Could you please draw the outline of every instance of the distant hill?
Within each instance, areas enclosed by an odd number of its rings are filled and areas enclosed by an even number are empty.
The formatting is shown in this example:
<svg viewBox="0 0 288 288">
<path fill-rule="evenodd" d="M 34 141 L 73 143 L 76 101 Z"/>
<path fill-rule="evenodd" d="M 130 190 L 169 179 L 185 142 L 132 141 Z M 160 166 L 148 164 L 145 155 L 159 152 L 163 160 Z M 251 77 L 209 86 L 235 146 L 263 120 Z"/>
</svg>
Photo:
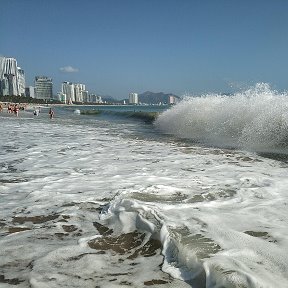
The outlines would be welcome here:
<svg viewBox="0 0 288 288">
<path fill-rule="evenodd" d="M 147 91 L 138 95 L 139 103 L 152 104 L 157 104 L 161 103 L 164 104 L 168 104 L 170 96 L 172 96 L 176 98 L 178 101 L 180 98 L 180 97 L 171 93 L 172 94 L 168 94 L 161 92 L 156 93 L 154 92 Z"/>
<path fill-rule="evenodd" d="M 119 100 L 117 100 L 112 97 L 108 95 L 104 95 L 102 96 L 101 94 L 102 101 L 109 103 L 117 103 L 121 101 Z"/>
<path fill-rule="evenodd" d="M 176 101 L 181 99 L 180 98 L 180 97 L 171 93 L 170 94 L 161 92 L 156 93 L 154 92 L 146 91 L 146 92 L 139 94 L 138 95 L 138 99 L 139 103 L 150 104 L 157 104 L 161 103 L 164 104 L 168 104 L 170 96 L 172 96 L 176 98 Z M 115 99 L 112 97 L 108 95 L 101 95 L 103 101 L 107 103 L 122 103 L 125 101 L 127 104 L 129 101 L 129 99 L 125 99 L 119 100 Z"/>
<path fill-rule="evenodd" d="M 117 99 L 109 95 L 104 95 L 96 94 L 101 97 L 103 102 L 107 104 L 123 104 L 123 101 L 126 100 L 126 103 L 128 103 L 128 99 L 121 99 Z"/>
</svg>

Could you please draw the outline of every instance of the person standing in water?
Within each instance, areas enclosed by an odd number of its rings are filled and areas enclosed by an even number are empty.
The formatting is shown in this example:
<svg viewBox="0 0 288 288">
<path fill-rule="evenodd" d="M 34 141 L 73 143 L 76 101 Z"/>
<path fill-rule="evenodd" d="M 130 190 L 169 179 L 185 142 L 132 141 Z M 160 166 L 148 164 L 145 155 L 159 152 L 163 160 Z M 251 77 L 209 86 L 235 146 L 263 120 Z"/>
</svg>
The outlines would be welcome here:
<svg viewBox="0 0 288 288">
<path fill-rule="evenodd" d="M 54 112 L 51 107 L 49 110 L 50 119 L 53 119 L 54 117 Z"/>
<path fill-rule="evenodd" d="M 16 116 L 17 118 L 19 115 L 19 106 L 16 104 L 15 103 L 14 109 L 14 113 Z"/>
</svg>

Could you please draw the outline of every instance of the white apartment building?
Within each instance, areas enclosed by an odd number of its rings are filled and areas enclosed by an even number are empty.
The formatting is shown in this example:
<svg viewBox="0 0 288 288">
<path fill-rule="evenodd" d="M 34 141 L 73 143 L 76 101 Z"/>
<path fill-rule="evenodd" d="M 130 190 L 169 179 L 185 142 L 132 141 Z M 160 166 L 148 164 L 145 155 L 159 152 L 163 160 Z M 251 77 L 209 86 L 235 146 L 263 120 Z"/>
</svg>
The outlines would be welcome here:
<svg viewBox="0 0 288 288">
<path fill-rule="evenodd" d="M 129 96 L 129 104 L 138 104 L 138 94 L 136 93 L 130 93 Z"/>
<path fill-rule="evenodd" d="M 17 75 L 18 80 L 17 78 L 18 83 L 19 95 L 21 96 L 25 96 L 25 85 L 26 87 L 25 79 L 25 75 L 24 70 L 19 67 L 17 67 L 18 72 Z"/>
<path fill-rule="evenodd" d="M 66 99 L 67 103 L 80 102 L 84 102 L 84 98 L 88 92 L 85 90 L 85 86 L 84 84 L 74 83 L 66 81 L 62 83 L 61 92 L 66 95 Z"/>
<path fill-rule="evenodd" d="M 74 102 L 75 102 L 75 97 L 74 84 L 72 82 L 68 82 L 66 81 L 62 83 L 61 92 L 66 95 L 66 99 L 67 103 Z"/>
<path fill-rule="evenodd" d="M 87 90 L 83 90 L 85 91 L 82 91 L 83 102 L 87 102 L 85 103 L 89 102 L 89 94 Z"/>
<path fill-rule="evenodd" d="M 81 102 L 85 101 L 83 99 L 83 93 L 85 90 L 85 86 L 86 85 L 82 84 L 77 83 L 79 84 L 74 84 L 75 96 L 75 101 L 77 102 Z"/>
<path fill-rule="evenodd" d="M 24 70 L 17 66 L 17 62 L 15 58 L 0 57 L 0 95 L 5 96 L 7 95 L 12 96 L 12 95 L 17 96 L 24 96 L 25 94 L 25 77 Z"/>
<path fill-rule="evenodd" d="M 177 98 L 175 96 L 171 95 L 170 94 L 168 104 L 176 104 L 177 102 Z"/>
</svg>

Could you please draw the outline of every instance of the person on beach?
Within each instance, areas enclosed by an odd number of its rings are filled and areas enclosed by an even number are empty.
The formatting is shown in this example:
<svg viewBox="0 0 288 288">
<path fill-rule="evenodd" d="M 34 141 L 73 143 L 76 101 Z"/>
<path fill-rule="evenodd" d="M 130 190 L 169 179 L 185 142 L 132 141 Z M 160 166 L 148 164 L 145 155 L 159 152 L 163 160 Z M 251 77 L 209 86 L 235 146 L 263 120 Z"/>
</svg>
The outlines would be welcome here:
<svg viewBox="0 0 288 288">
<path fill-rule="evenodd" d="M 0 112 L 4 111 L 3 110 L 3 107 L 1 102 L 0 104 Z"/>
<path fill-rule="evenodd" d="M 54 117 L 54 112 L 51 107 L 49 110 L 50 119 L 53 119 Z"/>
</svg>

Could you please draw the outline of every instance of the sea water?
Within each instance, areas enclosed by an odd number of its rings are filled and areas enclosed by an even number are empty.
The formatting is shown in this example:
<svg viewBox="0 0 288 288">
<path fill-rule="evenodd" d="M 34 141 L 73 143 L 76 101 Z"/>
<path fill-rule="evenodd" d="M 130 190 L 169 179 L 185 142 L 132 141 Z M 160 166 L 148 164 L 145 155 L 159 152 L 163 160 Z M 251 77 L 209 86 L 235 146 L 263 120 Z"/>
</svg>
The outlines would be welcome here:
<svg viewBox="0 0 288 288">
<path fill-rule="evenodd" d="M 43 109 L 37 118 L 27 112 L 19 117 L 0 117 L 0 287 L 170 287 L 288 287 L 288 220 L 287 109 L 288 98 L 286 94 L 271 90 L 267 84 L 259 84 L 251 89 L 228 96 L 210 94 L 199 97 L 186 97 L 177 105 L 163 109 L 154 123 L 109 114 L 103 115 L 81 115 L 73 112 L 76 108 L 55 108 L 55 119 L 49 119 L 47 110 Z"/>
</svg>

